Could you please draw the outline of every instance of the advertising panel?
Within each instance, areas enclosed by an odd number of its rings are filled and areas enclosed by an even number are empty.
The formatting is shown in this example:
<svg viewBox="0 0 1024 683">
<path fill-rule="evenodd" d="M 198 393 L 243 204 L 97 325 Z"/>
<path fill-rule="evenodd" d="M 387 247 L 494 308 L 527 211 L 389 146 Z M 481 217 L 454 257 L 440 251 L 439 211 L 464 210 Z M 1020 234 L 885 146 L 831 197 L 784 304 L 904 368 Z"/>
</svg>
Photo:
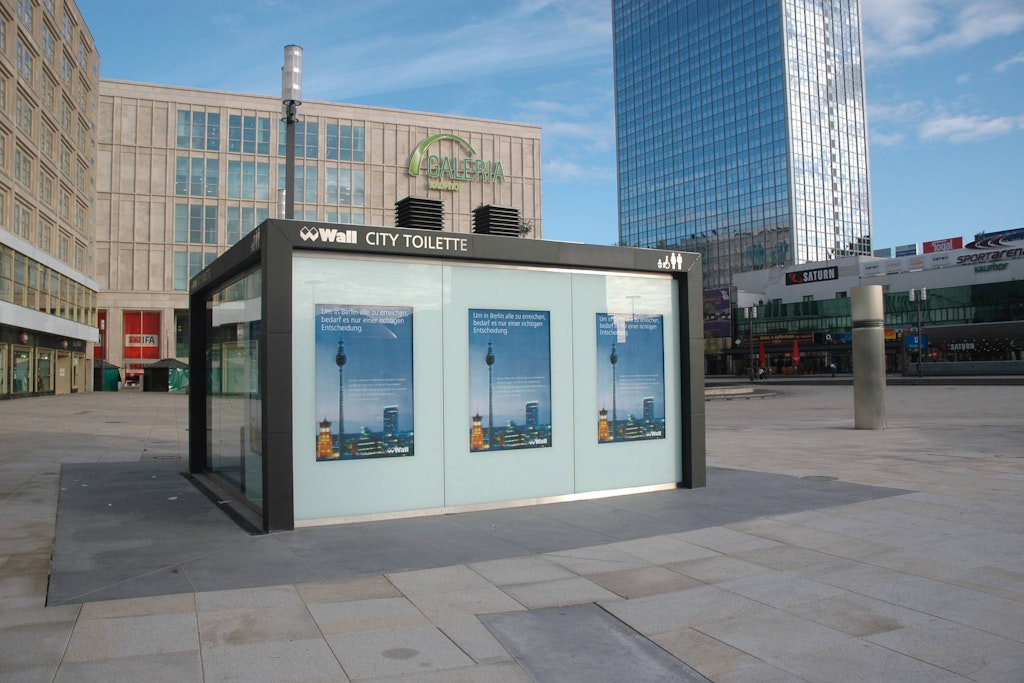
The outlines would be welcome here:
<svg viewBox="0 0 1024 683">
<path fill-rule="evenodd" d="M 954 237 L 940 240 L 927 241 L 922 243 L 922 252 L 926 254 L 930 253 L 951 251 L 963 248 L 963 237 Z"/>
<path fill-rule="evenodd" d="M 317 425 L 316 461 L 355 460 L 414 455 L 413 374 L 413 307 L 346 304 L 315 304 L 315 342 L 316 414 L 320 421 Z"/>
<path fill-rule="evenodd" d="M 730 338 L 732 334 L 731 309 L 731 297 L 729 288 L 703 290 L 704 336 L 712 338 Z"/>
<path fill-rule="evenodd" d="M 825 267 L 800 270 L 785 273 L 785 285 L 799 285 L 838 279 L 838 269 L 835 265 Z"/>
<path fill-rule="evenodd" d="M 598 313 L 596 319 L 598 412 L 597 419 L 597 435 L 599 443 L 607 443 L 666 438 L 663 317 L 659 315 L 642 315 Z"/>
<path fill-rule="evenodd" d="M 550 319 L 550 311 L 495 309 L 468 309 L 470 426 L 469 439 L 471 452 L 552 447 Z"/>
<path fill-rule="evenodd" d="M 895 255 L 898 259 L 898 257 L 909 256 L 913 256 L 917 255 L 917 244 L 908 244 L 906 245 L 900 245 L 895 247 Z"/>
</svg>

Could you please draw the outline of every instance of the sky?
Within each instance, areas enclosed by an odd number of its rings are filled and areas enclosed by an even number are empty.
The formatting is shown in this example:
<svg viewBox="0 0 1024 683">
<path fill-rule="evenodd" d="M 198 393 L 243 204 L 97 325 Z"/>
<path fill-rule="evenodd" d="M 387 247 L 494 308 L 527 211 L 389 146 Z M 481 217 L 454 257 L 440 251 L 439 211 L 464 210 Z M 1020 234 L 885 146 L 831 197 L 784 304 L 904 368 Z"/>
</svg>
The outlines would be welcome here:
<svg viewBox="0 0 1024 683">
<path fill-rule="evenodd" d="M 303 46 L 303 98 L 534 124 L 542 127 L 542 231 L 545 239 L 612 245 L 618 241 L 614 125 L 611 0 L 513 0 L 506 2 L 383 0 L 176 0 L 77 0 L 99 52 L 101 78 L 258 94 L 279 94 L 284 45 Z M 1024 227 L 1024 3 L 1020 0 L 861 0 L 868 111 L 874 248 L 882 248 L 960 236 L 969 242 L 976 233 Z"/>
</svg>

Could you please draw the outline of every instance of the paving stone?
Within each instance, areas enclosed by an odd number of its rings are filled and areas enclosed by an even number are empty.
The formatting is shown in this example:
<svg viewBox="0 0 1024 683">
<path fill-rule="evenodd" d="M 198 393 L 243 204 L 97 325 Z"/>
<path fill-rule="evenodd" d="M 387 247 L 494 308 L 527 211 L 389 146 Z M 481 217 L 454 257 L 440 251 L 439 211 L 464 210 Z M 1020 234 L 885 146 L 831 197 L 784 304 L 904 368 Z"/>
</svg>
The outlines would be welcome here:
<svg viewBox="0 0 1024 683">
<path fill-rule="evenodd" d="M 529 609 L 534 609 L 581 604 L 600 601 L 605 602 L 619 599 L 619 596 L 594 583 L 583 577 L 572 578 L 505 586 L 502 589 L 515 600 Z"/>
<path fill-rule="evenodd" d="M 678 591 L 706 585 L 707 584 L 664 567 L 655 566 L 589 575 L 589 580 L 619 596 L 630 599 Z"/>
<path fill-rule="evenodd" d="M 769 661 L 823 647 L 851 639 L 848 635 L 775 608 L 759 605 L 754 608 L 745 610 L 742 615 L 714 621 L 702 620 L 694 624 L 694 628 L 728 645 L 765 661 Z"/>
<path fill-rule="evenodd" d="M 397 675 L 432 670 L 453 669 L 468 666 L 474 662 L 439 630 L 433 627 L 420 627 L 375 631 L 359 632 L 327 636 L 327 641 L 339 661 L 349 676 L 355 679 Z"/>
<path fill-rule="evenodd" d="M 347 633 L 427 626 L 432 624 L 422 613 L 404 597 L 399 597 L 308 605 L 309 611 L 320 630 L 326 636 Z"/>
<path fill-rule="evenodd" d="M 341 579 L 299 584 L 295 587 L 304 602 L 308 605 L 326 603 L 399 597 L 403 594 L 383 576 L 368 576 L 345 579 Z"/>
<path fill-rule="evenodd" d="M 744 652 L 691 628 L 686 628 L 653 635 L 650 639 L 671 654 L 705 676 L 716 680 L 724 674 L 758 663 L 758 659 Z"/>
<path fill-rule="evenodd" d="M 321 635 L 316 623 L 305 605 L 294 605 L 257 608 L 243 608 L 198 612 L 199 636 L 204 650 L 225 646 L 251 643 L 287 641 L 313 639 Z"/>
<path fill-rule="evenodd" d="M 866 640 L 944 669 L 960 674 L 973 680 L 987 680 L 995 676 L 1024 673 L 1024 643 L 963 626 L 947 620 L 934 619 L 927 622 L 869 636 Z"/>
<path fill-rule="evenodd" d="M 74 629 L 63 662 L 72 662 L 188 651 L 198 651 L 199 644 L 195 614 L 160 614 L 143 616 L 80 620 Z"/>
<path fill-rule="evenodd" d="M 221 683 L 348 683 L 349 679 L 325 641 L 319 638 L 310 640 L 282 641 L 204 648 L 202 652 L 203 680 Z"/>
<path fill-rule="evenodd" d="M 530 556 L 488 561 L 468 565 L 475 571 L 496 586 L 504 586 L 512 584 L 522 584 L 576 577 L 574 573 L 548 558 L 542 556 L 532 555 Z"/>
<path fill-rule="evenodd" d="M 204 683 L 200 653 L 195 651 L 154 654 L 132 657 L 72 662 L 62 665 L 53 683 L 109 683 L 113 681 L 144 681 L 148 683 Z"/>
<path fill-rule="evenodd" d="M 903 683 L 966 683 L 969 679 L 902 654 L 858 639 L 851 639 L 829 646 L 772 661 L 773 665 L 799 676 L 800 680 L 843 683 L 849 681 L 899 681 Z M 728 683 L 734 683 L 727 678 Z"/>
<path fill-rule="evenodd" d="M 631 680 L 706 683 L 707 679 L 593 604 L 484 616 L 482 621 L 506 647 L 519 663 L 537 682 L 577 680 L 598 683 Z"/>
</svg>

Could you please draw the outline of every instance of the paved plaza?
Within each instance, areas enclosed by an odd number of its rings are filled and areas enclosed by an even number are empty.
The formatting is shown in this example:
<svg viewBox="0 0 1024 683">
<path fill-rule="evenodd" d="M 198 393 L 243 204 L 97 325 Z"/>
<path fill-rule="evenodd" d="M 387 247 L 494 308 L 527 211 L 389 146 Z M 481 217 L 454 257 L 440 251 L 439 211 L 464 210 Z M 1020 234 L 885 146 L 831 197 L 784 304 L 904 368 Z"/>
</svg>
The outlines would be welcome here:
<svg viewBox="0 0 1024 683">
<path fill-rule="evenodd" d="M 853 430 L 853 388 L 847 383 L 759 384 L 760 398 L 707 402 L 708 487 L 536 507 L 306 529 L 249 536 L 180 475 L 187 463 L 186 396 L 127 391 L 0 401 L 0 681 L 298 681 L 754 681 L 1024 681 L 1024 386 L 889 385 L 887 430 Z"/>
</svg>

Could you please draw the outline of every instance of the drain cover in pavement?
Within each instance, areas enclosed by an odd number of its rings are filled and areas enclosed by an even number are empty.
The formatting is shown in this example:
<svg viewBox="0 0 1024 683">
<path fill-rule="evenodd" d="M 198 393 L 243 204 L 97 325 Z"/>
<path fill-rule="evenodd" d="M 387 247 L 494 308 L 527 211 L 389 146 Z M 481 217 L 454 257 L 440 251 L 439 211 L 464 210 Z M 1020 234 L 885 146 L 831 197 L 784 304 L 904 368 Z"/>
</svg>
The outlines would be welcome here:
<svg viewBox="0 0 1024 683">
<path fill-rule="evenodd" d="M 577 606 L 524 611 L 480 616 L 481 621 L 501 644 L 534 679 L 540 683 L 580 680 L 590 683 L 630 681 L 708 683 L 707 679 L 596 605 L 586 604 Z"/>
</svg>

